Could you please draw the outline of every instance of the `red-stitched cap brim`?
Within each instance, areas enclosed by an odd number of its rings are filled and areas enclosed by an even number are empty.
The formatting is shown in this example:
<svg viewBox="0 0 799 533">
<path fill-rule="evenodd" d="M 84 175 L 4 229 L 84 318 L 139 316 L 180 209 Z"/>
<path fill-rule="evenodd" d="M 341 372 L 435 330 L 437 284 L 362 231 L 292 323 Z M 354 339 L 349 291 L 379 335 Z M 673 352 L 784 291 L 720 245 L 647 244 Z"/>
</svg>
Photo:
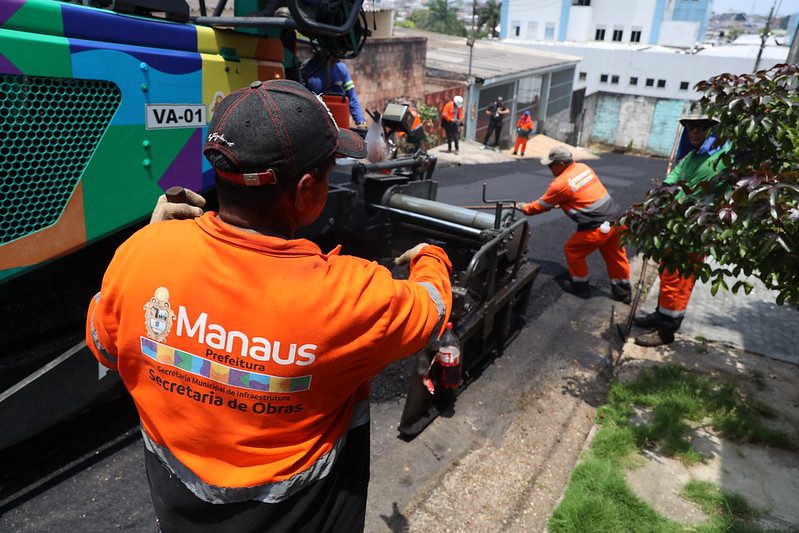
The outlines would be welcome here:
<svg viewBox="0 0 799 533">
<path fill-rule="evenodd" d="M 366 144 L 362 138 L 356 133 L 350 130 L 339 128 L 338 131 L 338 142 L 335 153 L 337 157 L 349 157 L 357 159 L 365 158 L 367 153 Z"/>
</svg>

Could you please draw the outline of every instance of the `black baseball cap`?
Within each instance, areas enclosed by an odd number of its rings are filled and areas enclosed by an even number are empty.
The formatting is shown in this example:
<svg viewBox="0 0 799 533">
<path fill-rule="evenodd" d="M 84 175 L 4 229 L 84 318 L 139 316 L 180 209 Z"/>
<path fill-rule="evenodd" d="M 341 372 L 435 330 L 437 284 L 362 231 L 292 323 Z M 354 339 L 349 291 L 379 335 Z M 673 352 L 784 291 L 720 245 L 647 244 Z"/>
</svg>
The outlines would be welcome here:
<svg viewBox="0 0 799 533">
<path fill-rule="evenodd" d="M 362 158 L 366 156 L 366 145 L 361 137 L 348 129 L 339 128 L 329 110 L 320 97 L 296 82 L 288 80 L 253 81 L 249 87 L 232 92 L 219 103 L 210 122 L 203 152 L 221 178 L 240 184 L 254 186 L 275 184 L 280 180 L 292 179 L 317 167 L 332 156 Z"/>
</svg>

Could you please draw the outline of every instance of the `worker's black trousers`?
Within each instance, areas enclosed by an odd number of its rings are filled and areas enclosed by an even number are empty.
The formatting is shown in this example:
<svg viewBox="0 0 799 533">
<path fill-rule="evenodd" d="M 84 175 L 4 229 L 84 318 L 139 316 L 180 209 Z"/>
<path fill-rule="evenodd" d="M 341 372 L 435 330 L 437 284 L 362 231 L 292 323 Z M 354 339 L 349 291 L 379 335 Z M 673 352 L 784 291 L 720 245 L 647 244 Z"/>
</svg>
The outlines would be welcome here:
<svg viewBox="0 0 799 533">
<path fill-rule="evenodd" d="M 490 121 L 489 123 L 483 144 L 486 146 L 488 146 L 490 136 L 494 132 L 494 146 L 499 146 L 499 140 L 502 128 L 502 124 L 496 124 Z"/>
<path fill-rule="evenodd" d="M 459 133 L 460 133 L 458 124 L 455 122 L 446 121 L 444 125 L 448 147 L 448 150 L 452 151 L 452 147 L 453 141 L 455 146 L 455 150 L 459 150 Z"/>
<path fill-rule="evenodd" d="M 151 494 L 160 532 L 204 531 L 245 533 L 250 532 L 349 532 L 361 532 L 364 528 L 370 458 L 369 423 L 348 431 L 346 444 L 328 475 L 283 502 L 271 504 L 255 501 L 221 504 L 207 503 L 196 496 L 150 452 L 145 449 L 145 462 Z"/>
</svg>

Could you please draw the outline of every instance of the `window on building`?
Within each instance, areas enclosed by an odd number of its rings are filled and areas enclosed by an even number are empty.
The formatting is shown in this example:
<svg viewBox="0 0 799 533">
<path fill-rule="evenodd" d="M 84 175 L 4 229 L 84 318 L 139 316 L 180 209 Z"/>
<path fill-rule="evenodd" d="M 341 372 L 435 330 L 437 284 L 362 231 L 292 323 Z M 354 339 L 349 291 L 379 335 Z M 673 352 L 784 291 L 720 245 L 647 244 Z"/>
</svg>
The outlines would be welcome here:
<svg viewBox="0 0 799 533">
<path fill-rule="evenodd" d="M 606 40 L 605 39 L 605 28 L 600 26 L 597 26 L 595 33 L 595 40 L 602 41 Z"/>
<path fill-rule="evenodd" d="M 630 77 L 629 84 L 630 85 L 638 86 L 638 77 Z"/>
<path fill-rule="evenodd" d="M 654 82 L 655 80 L 651 78 L 647 78 L 645 82 L 646 87 L 652 87 L 654 86 Z"/>
<path fill-rule="evenodd" d="M 571 4 L 573 5 L 580 6 L 590 6 L 591 4 L 591 0 L 572 0 Z"/>
<path fill-rule="evenodd" d="M 614 27 L 612 38 L 612 41 L 618 42 L 622 41 L 623 35 L 623 27 Z"/>
<path fill-rule="evenodd" d="M 633 28 L 631 32 L 630 41 L 631 42 L 636 43 L 640 43 L 642 34 L 642 30 L 639 28 Z"/>
<path fill-rule="evenodd" d="M 681 82 L 680 85 L 680 90 L 688 90 L 689 88 L 689 82 Z"/>
<path fill-rule="evenodd" d="M 608 81 L 608 77 L 610 77 L 606 74 L 601 74 L 600 77 L 600 82 L 603 83 L 607 83 Z"/>
<path fill-rule="evenodd" d="M 527 34 L 527 38 L 532 40 L 538 38 L 537 29 L 537 22 L 535 21 L 530 21 L 529 23 L 528 21 Z"/>
<path fill-rule="evenodd" d="M 666 80 L 662 79 L 659 79 L 657 82 L 657 87 L 660 88 L 665 88 L 666 84 Z"/>
<path fill-rule="evenodd" d="M 545 26 L 545 34 L 544 39 L 549 41 L 550 40 L 555 40 L 555 24 L 552 22 L 547 22 Z"/>
<path fill-rule="evenodd" d="M 578 79 L 581 80 L 586 80 L 587 76 L 587 73 L 585 72 L 579 72 Z"/>
<path fill-rule="evenodd" d="M 619 76 L 617 75 L 613 75 L 611 78 L 611 84 L 618 84 L 619 82 Z"/>
<path fill-rule="evenodd" d="M 517 37 L 521 36 L 520 35 L 521 23 L 520 21 L 513 21 L 511 24 L 512 32 L 512 36 Z"/>
</svg>

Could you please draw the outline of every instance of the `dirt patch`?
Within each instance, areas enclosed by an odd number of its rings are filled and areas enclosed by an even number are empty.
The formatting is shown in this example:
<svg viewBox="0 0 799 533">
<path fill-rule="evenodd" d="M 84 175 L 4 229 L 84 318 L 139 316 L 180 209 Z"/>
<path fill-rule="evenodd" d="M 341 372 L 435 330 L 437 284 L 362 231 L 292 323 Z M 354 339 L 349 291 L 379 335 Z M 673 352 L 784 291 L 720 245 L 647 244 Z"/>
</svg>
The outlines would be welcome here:
<svg viewBox="0 0 799 533">
<path fill-rule="evenodd" d="M 434 492 L 412 503 L 408 515 L 409 531 L 541 531 L 545 529 L 550 514 L 568 481 L 573 466 L 593 425 L 595 408 L 569 392 L 569 388 L 586 379 L 595 379 L 595 373 L 579 372 L 550 385 L 533 396 L 525 397 L 525 406 L 498 446 L 487 443 L 464 457 L 450 469 Z"/>
</svg>

